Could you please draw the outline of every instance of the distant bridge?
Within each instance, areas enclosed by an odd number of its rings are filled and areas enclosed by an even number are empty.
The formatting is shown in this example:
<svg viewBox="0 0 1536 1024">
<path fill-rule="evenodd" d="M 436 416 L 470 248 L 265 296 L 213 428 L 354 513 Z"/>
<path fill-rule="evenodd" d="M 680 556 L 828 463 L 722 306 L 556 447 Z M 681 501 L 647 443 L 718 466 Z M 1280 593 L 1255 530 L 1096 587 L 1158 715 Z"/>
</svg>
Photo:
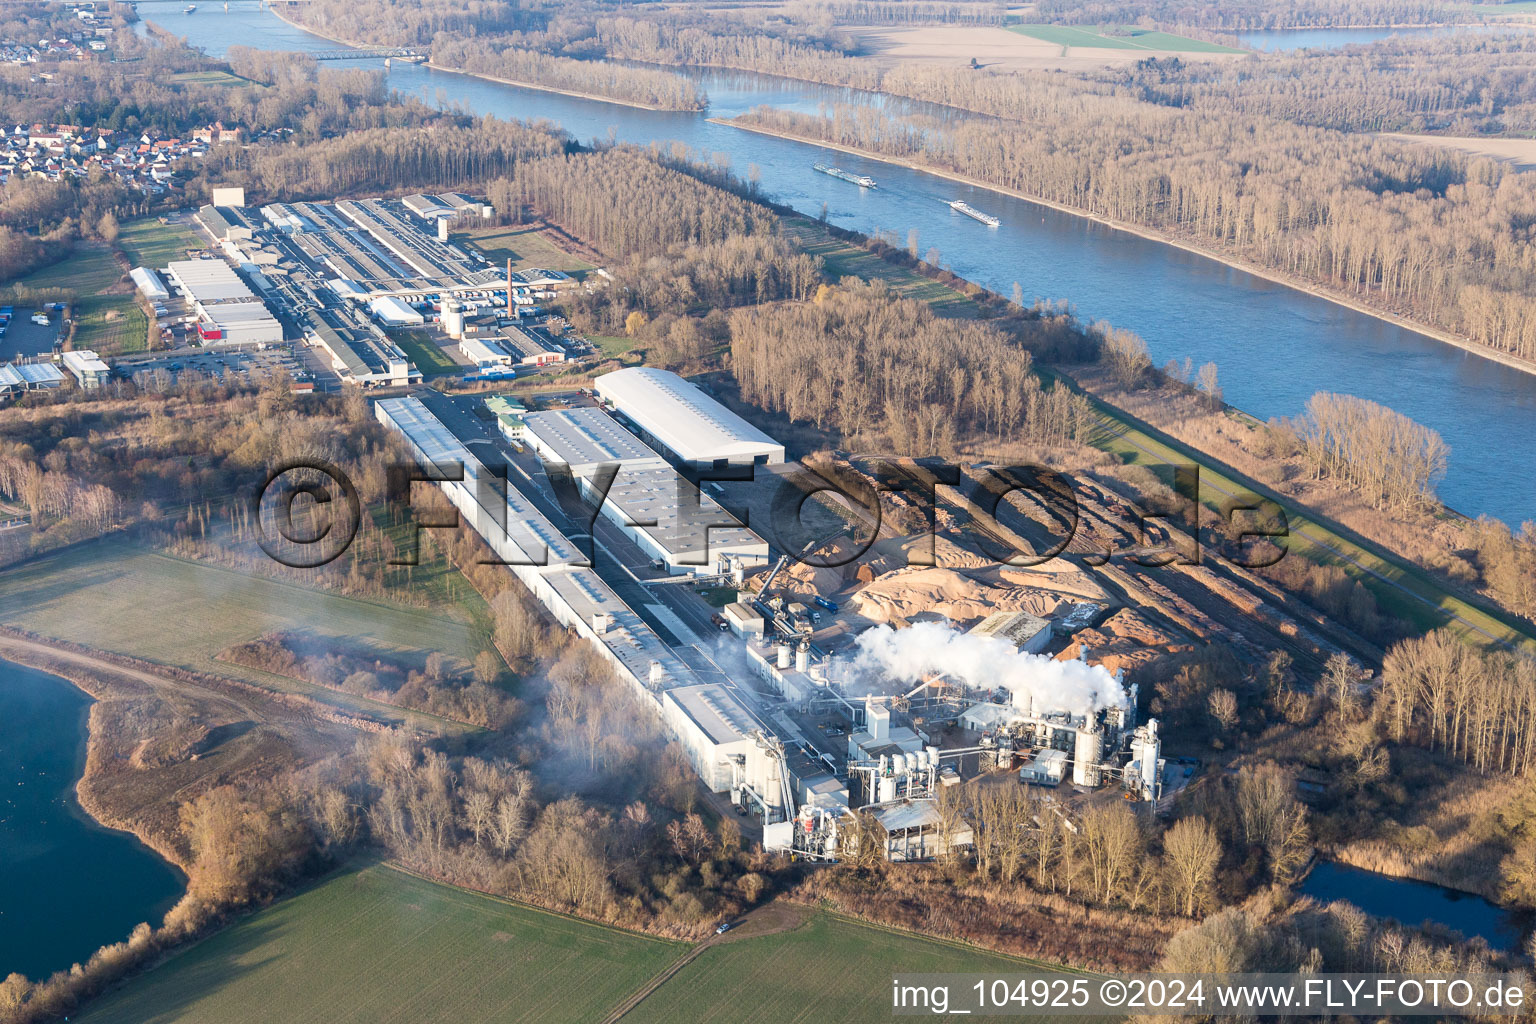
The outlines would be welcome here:
<svg viewBox="0 0 1536 1024">
<path fill-rule="evenodd" d="M 405 58 L 426 59 L 430 56 L 428 51 L 409 47 L 399 47 L 395 48 L 363 48 L 314 51 L 303 54 L 318 61 L 341 60 Z"/>
</svg>

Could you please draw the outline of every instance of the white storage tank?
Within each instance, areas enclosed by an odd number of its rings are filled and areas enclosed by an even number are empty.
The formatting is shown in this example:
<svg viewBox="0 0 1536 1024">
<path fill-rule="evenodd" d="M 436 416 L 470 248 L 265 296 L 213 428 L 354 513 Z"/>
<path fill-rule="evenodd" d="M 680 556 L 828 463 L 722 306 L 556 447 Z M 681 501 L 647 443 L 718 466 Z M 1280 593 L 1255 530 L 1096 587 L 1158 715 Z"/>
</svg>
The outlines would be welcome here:
<svg viewBox="0 0 1536 1024">
<path fill-rule="evenodd" d="M 907 758 L 903 753 L 898 753 L 892 756 L 892 773 L 896 776 L 901 776 L 906 774 L 907 766 Z"/>
<path fill-rule="evenodd" d="M 795 670 L 801 673 L 808 672 L 810 665 L 810 646 L 808 642 L 802 641 L 797 648 L 795 660 Z"/>
<path fill-rule="evenodd" d="M 790 668 L 792 655 L 790 643 L 784 642 L 780 642 L 777 648 L 777 667 L 782 670 Z"/>
<path fill-rule="evenodd" d="M 1098 765 L 1102 757 L 1102 735 L 1096 730 L 1082 729 L 1077 731 L 1074 749 L 1073 781 L 1076 785 L 1092 787 L 1100 785 L 1101 775 Z"/>
<path fill-rule="evenodd" d="M 455 339 L 461 339 L 464 331 L 464 315 L 458 302 L 453 300 L 444 300 L 442 307 L 442 320 L 443 328 L 448 337 Z"/>
</svg>

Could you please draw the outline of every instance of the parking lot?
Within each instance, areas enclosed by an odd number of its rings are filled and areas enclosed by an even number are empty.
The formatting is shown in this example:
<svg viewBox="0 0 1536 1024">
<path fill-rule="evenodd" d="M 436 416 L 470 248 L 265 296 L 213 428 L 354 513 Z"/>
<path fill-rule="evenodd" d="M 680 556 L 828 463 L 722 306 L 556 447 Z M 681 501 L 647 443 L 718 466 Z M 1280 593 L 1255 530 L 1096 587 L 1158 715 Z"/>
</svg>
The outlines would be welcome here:
<svg viewBox="0 0 1536 1024">
<path fill-rule="evenodd" d="M 296 380 L 310 379 L 312 375 L 304 362 L 304 354 L 291 353 L 289 344 L 264 350 L 206 349 L 181 349 L 145 357 L 118 360 L 114 369 L 115 374 L 128 378 L 135 378 L 142 373 L 166 375 L 168 379 L 178 379 L 184 373 L 196 373 L 222 381 L 258 382 L 281 370 L 285 370 Z"/>
<path fill-rule="evenodd" d="M 14 314 L 0 342 L 0 361 L 9 361 L 20 355 L 27 356 L 46 355 L 52 352 L 53 346 L 60 334 L 63 323 L 62 314 L 49 310 L 50 325 L 45 326 L 32 323 L 30 317 L 37 306 L 16 306 Z"/>
</svg>

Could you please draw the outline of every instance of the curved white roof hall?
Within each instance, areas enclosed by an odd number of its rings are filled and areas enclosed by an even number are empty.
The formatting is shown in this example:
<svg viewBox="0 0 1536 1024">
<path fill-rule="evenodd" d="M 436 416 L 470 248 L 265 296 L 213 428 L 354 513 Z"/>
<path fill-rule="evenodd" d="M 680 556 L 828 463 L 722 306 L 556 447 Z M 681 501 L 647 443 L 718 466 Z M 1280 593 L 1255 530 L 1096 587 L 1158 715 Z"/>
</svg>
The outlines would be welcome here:
<svg viewBox="0 0 1536 1024">
<path fill-rule="evenodd" d="M 778 442 L 675 373 L 650 367 L 630 367 L 597 377 L 593 385 L 600 396 L 620 410 L 655 441 L 671 451 L 681 462 L 708 463 L 716 461 L 775 463 L 784 462 L 785 450 Z"/>
</svg>

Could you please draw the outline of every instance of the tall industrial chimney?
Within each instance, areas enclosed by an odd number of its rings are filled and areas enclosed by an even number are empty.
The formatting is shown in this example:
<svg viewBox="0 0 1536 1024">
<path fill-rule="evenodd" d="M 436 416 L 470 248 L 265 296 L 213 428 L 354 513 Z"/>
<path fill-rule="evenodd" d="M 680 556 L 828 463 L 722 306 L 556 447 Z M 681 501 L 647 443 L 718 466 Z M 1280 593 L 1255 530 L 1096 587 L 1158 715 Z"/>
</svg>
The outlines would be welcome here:
<svg viewBox="0 0 1536 1024">
<path fill-rule="evenodd" d="M 512 261 L 509 257 L 506 264 L 506 311 L 509 318 L 515 317 L 512 290 Z"/>
</svg>

